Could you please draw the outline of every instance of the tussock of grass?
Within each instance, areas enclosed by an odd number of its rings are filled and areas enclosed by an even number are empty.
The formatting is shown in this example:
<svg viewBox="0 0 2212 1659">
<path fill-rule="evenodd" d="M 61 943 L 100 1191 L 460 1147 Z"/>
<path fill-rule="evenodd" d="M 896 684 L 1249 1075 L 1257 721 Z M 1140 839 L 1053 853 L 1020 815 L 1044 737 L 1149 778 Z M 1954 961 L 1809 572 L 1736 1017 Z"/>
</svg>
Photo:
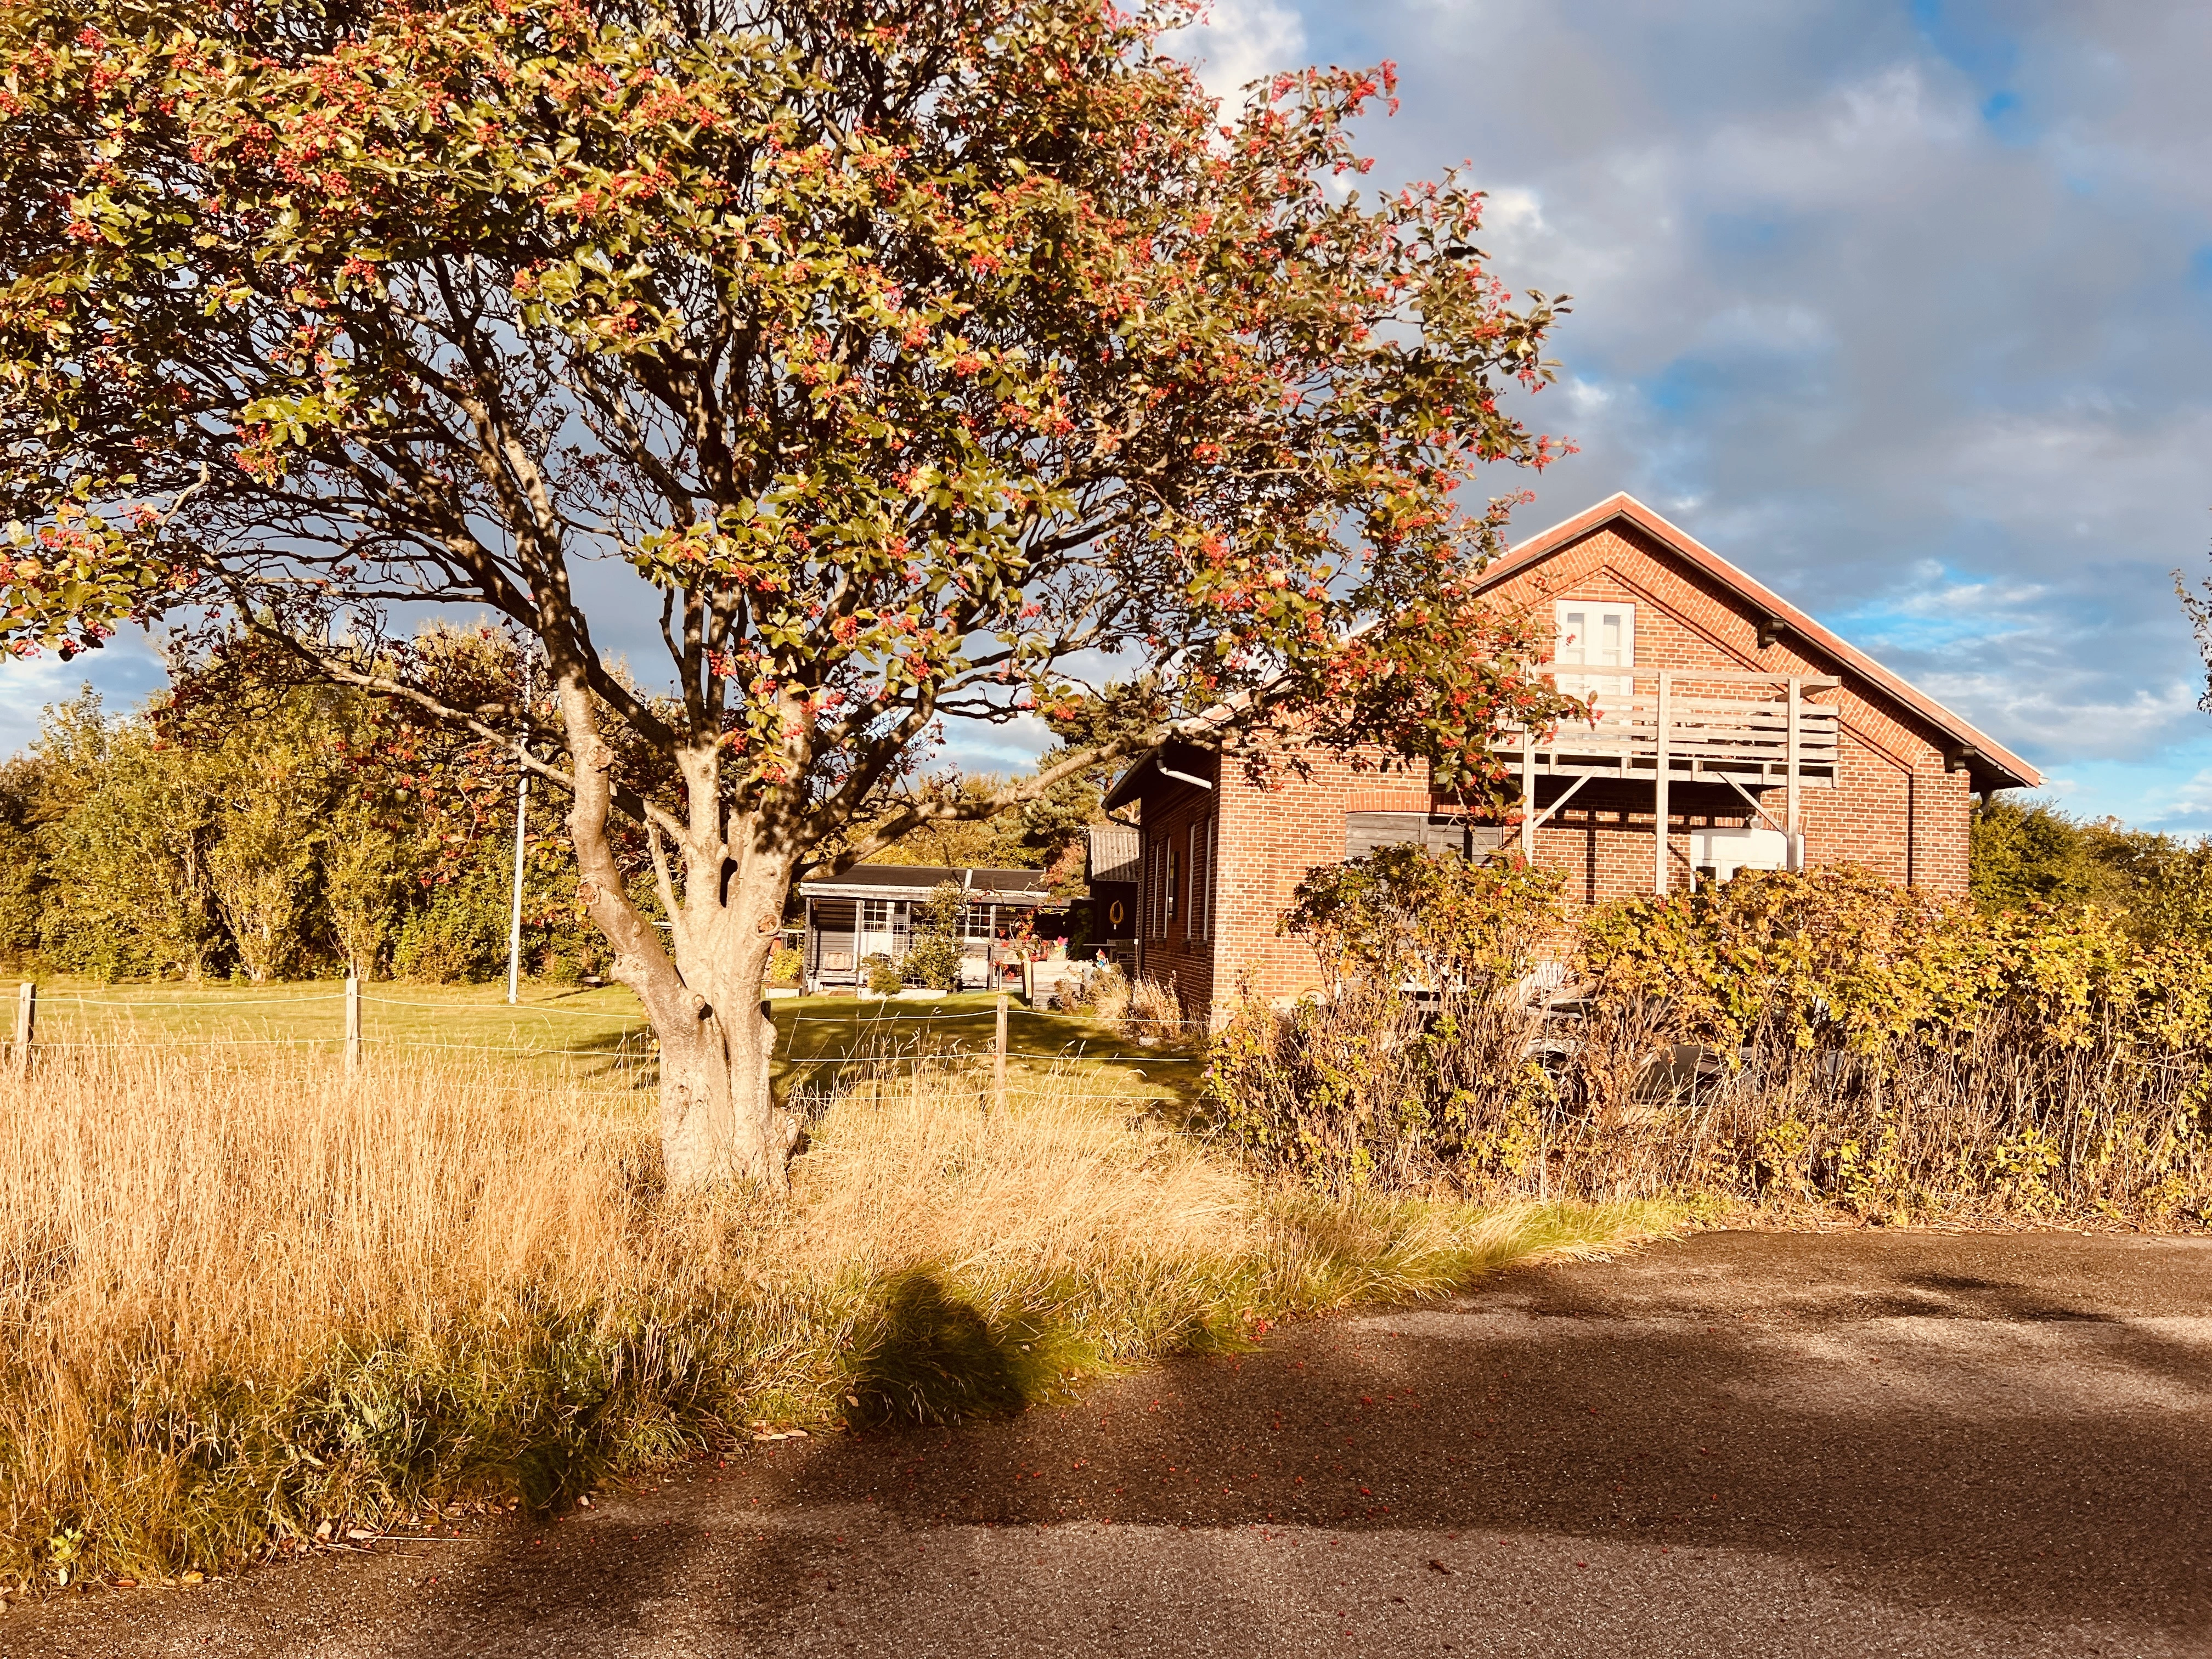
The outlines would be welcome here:
<svg viewBox="0 0 2212 1659">
<path fill-rule="evenodd" d="M 947 1075 L 843 1097 L 817 1126 L 785 1207 L 737 1193 L 678 1203 L 658 1190 L 650 1104 L 562 1084 L 434 1062 L 372 1072 L 351 1085 L 302 1056 L 115 1049 L 48 1064 L 0 1110 L 0 1481 L 7 1514 L 0 1573 L 10 1583 L 222 1567 L 331 1519 L 368 1518 L 486 1492 L 552 1504 L 615 1468 L 648 1463 L 770 1421 L 927 1422 L 1011 1408 L 1170 1352 L 1248 1342 L 1261 1322 L 1358 1303 L 1429 1296 L 1529 1253 L 1601 1249 L 1665 1223 L 1653 1206 L 1533 1206 L 1495 1213 L 1426 1200 L 1330 1200 L 1261 1184 L 1188 1139 L 1069 1090 L 1032 1093 L 1005 1114 L 984 1114 L 972 1079 Z"/>
</svg>

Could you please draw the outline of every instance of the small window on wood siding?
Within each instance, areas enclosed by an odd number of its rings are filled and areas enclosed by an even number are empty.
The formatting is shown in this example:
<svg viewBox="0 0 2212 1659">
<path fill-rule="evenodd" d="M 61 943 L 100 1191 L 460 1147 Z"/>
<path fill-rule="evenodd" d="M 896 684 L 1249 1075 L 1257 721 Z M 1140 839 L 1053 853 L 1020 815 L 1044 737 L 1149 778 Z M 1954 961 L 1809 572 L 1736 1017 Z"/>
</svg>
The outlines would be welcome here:
<svg viewBox="0 0 2212 1659">
<path fill-rule="evenodd" d="M 1464 821 L 1448 817 L 1410 812 L 1354 812 L 1346 814 L 1346 857 L 1358 857 L 1385 847 L 1403 844 L 1419 845 L 1435 852 L 1452 852 L 1466 856 L 1471 853 L 1468 828 Z"/>
<path fill-rule="evenodd" d="M 1146 843 L 1147 888 L 1145 932 L 1147 938 L 1164 939 L 1170 936 L 1170 924 L 1174 914 L 1174 884 L 1177 874 L 1171 842 L 1166 831 L 1152 834 Z"/>
</svg>

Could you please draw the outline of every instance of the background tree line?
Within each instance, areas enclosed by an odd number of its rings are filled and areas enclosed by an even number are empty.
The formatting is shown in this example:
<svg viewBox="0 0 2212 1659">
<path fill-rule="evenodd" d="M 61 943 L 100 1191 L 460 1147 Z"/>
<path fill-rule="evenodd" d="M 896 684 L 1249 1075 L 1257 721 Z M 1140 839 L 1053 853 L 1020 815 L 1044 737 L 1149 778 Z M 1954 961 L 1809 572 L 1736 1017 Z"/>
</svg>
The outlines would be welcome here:
<svg viewBox="0 0 2212 1659">
<path fill-rule="evenodd" d="M 46 711 L 35 749 L 0 769 L 0 947 L 58 969 L 107 978 L 239 978 L 256 982 L 356 972 L 443 981 L 490 978 L 504 969 L 508 932 L 514 810 L 513 761 L 483 743 L 460 742 L 361 693 L 288 683 L 252 664 L 225 663 L 185 675 L 141 712 L 117 716 L 91 691 Z M 529 805 L 524 890 L 524 958 L 531 972 L 572 981 L 598 969 L 605 947 L 574 913 L 573 860 L 561 830 L 562 802 L 541 795 Z M 417 638 L 414 649 L 487 675 L 510 671 L 512 649 L 488 633 L 437 628 Z"/>
<path fill-rule="evenodd" d="M 264 656 L 218 659 L 184 672 L 142 711 L 115 714 L 92 690 L 45 711 L 34 750 L 0 764 L 0 954 L 106 979 L 300 979 L 355 972 L 435 982 L 491 980 L 505 971 L 512 888 L 515 765 L 511 753 L 415 719 L 400 706 L 347 688 L 297 683 Z M 932 826 L 878 856 L 890 862 L 1043 869 L 1071 896 L 1083 886 L 1080 829 L 1097 814 L 1097 784 L 1078 777 L 989 822 Z M 527 974 L 571 984 L 605 969 L 606 945 L 576 906 L 577 870 L 563 824 L 567 799 L 540 784 L 527 803 L 522 956 Z M 453 684 L 512 684 L 521 670 L 512 641 L 493 631 L 432 627 L 406 647 Z M 628 849 L 634 901 L 656 917 L 659 910 L 643 844 Z M 1001 780 L 978 776 L 969 787 L 983 792 Z"/>
<path fill-rule="evenodd" d="M 115 715 L 92 690 L 46 711 L 34 750 L 0 764 L 0 953 L 101 978 L 304 978 L 351 971 L 439 982 L 493 979 L 504 970 L 511 889 L 514 763 L 493 744 L 454 736 L 367 693 L 290 680 L 264 657 L 221 658 L 185 671 L 141 712 Z M 2047 801 L 2002 794 L 1977 809 L 1972 830 L 1972 896 L 1985 911 L 2087 905 L 2115 914 L 2141 939 L 2212 938 L 2212 844 L 2069 815 Z M 1046 869 L 1054 890 L 1071 898 L 1083 890 L 1082 829 L 1100 820 L 1100 778 L 1071 777 L 1024 807 L 986 820 L 929 824 L 876 856 L 887 863 Z M 605 941 L 579 913 L 562 796 L 540 787 L 527 808 L 523 962 L 531 975 L 572 983 L 604 969 Z M 427 629 L 407 648 L 453 684 L 511 684 L 520 671 L 513 641 L 489 629 Z M 659 913 L 643 845 L 630 849 L 635 902 Z M 981 799 L 1006 781 L 987 774 L 963 785 Z"/>
<path fill-rule="evenodd" d="M 2047 801 L 2000 793 L 1977 809 L 1971 830 L 1971 896 L 1984 911 L 2021 910 L 2039 903 L 2069 909 L 2087 905 L 2116 915 L 2140 942 L 2212 939 L 2212 840 L 2187 841 L 2173 836 L 2127 827 L 2115 818 L 2087 819 L 2069 815 Z"/>
</svg>

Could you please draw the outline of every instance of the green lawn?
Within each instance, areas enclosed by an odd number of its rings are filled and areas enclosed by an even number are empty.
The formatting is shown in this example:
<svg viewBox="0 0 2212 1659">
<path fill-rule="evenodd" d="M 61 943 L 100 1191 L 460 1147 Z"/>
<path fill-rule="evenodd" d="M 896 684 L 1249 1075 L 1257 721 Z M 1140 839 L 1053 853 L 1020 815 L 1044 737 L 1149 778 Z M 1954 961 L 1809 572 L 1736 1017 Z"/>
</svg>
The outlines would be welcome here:
<svg viewBox="0 0 2212 1659">
<path fill-rule="evenodd" d="M 592 1079 L 618 1083 L 650 1066 L 651 1048 L 637 1000 L 626 988 L 572 988 L 526 984 L 517 1006 L 506 1004 L 504 984 L 443 986 L 376 982 L 363 987 L 363 1042 L 373 1053 L 425 1052 L 506 1057 Z M 73 978 L 41 976 L 38 982 L 38 1039 L 44 1044 L 108 1041 L 134 1032 L 150 1041 L 250 1046 L 294 1045 L 340 1053 L 343 1030 L 343 981 L 324 981 L 259 986 L 222 984 L 107 984 Z"/>
<path fill-rule="evenodd" d="M 995 1042 L 995 995 L 979 992 L 923 1003 L 817 996 L 778 1000 L 774 1003 L 779 1030 L 778 1087 L 901 1071 L 932 1056 L 968 1056 L 988 1060 Z M 1015 998 L 1009 1011 L 1008 1088 L 1015 1091 L 1055 1074 L 1080 1075 L 1087 1092 L 1137 1097 L 1188 1098 L 1200 1069 L 1186 1046 L 1146 1049 L 1112 1029 L 1079 1017 L 1030 1011 Z"/>
<path fill-rule="evenodd" d="M 363 1040 L 372 1052 L 477 1053 L 617 1085 L 650 1086 L 654 1071 L 649 1030 L 635 997 L 625 987 L 571 988 L 526 984 L 517 1006 L 506 1004 L 504 984 L 447 986 L 376 982 L 363 988 Z M 343 983 L 333 980 L 271 986 L 107 983 L 44 975 L 38 979 L 39 1040 L 45 1044 L 111 1041 L 134 1031 L 148 1041 L 245 1045 L 297 1045 L 338 1054 L 343 1042 Z M 779 1030 L 778 1087 L 834 1087 L 864 1075 L 899 1073 L 927 1058 L 989 1057 L 995 1032 L 995 997 L 976 993 L 927 1003 L 818 996 L 774 1000 Z M 1008 1087 L 1018 1091 L 1055 1073 L 1082 1075 L 1087 1091 L 1143 1097 L 1188 1098 L 1198 1069 L 1184 1048 L 1147 1050 L 1109 1029 L 1082 1018 L 1029 1011 L 1016 999 L 1010 1013 Z"/>
</svg>

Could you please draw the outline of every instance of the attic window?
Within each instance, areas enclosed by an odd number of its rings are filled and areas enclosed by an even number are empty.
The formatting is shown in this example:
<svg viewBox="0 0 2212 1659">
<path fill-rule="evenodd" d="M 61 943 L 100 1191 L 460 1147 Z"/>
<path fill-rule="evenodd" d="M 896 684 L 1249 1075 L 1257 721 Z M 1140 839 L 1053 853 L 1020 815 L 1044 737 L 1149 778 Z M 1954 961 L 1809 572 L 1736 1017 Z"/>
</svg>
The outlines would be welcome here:
<svg viewBox="0 0 2212 1659">
<path fill-rule="evenodd" d="M 1635 662 L 1635 608 L 1632 605 L 1596 600 L 1563 599 L 1557 602 L 1553 677 L 1559 690 L 1573 696 L 1626 698 L 1633 694 L 1633 675 L 1629 672 Z"/>
</svg>

